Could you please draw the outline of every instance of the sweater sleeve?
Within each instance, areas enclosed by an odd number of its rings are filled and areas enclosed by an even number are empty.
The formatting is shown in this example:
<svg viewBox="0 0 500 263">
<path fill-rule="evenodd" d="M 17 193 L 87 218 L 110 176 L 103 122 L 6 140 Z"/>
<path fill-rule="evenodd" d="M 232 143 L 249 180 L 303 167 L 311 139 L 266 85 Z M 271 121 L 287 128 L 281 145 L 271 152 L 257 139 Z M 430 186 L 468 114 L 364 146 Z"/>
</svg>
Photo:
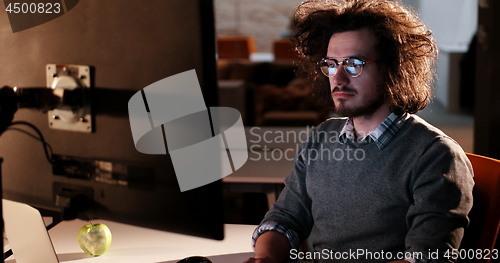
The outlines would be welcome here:
<svg viewBox="0 0 500 263">
<path fill-rule="evenodd" d="M 269 223 L 273 224 L 277 224 L 282 228 L 284 232 L 293 232 L 297 238 L 293 238 L 296 240 L 289 240 L 292 246 L 299 245 L 308 237 L 313 225 L 313 221 L 311 213 L 311 200 L 307 194 L 306 177 L 307 149 L 305 151 L 306 144 L 302 144 L 297 152 L 294 166 L 292 172 L 284 181 L 285 186 L 278 199 L 272 206 L 269 212 L 267 212 L 260 226 L 263 226 Z"/>
<path fill-rule="evenodd" d="M 419 158 L 413 173 L 409 191 L 413 194 L 413 201 L 407 213 L 407 223 L 409 230 L 405 239 L 407 255 L 419 251 L 424 258 L 416 258 L 416 262 L 453 262 L 452 258 L 448 258 L 444 255 L 452 249 L 458 249 L 466 227 L 469 223 L 468 214 L 472 207 L 473 173 L 472 167 L 466 155 L 456 142 L 448 137 L 438 137 Z"/>
</svg>

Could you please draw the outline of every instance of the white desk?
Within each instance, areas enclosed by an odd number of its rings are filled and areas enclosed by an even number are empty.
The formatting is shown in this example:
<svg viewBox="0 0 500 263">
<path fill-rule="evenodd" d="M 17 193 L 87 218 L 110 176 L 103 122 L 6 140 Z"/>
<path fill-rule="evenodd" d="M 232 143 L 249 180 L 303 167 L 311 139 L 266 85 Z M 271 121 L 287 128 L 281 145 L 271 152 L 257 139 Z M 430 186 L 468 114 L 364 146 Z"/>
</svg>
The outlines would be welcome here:
<svg viewBox="0 0 500 263">
<path fill-rule="evenodd" d="M 110 249 L 103 255 L 99 257 L 93 257 L 84 253 L 79 246 L 77 240 L 78 230 L 88 222 L 79 220 L 61 222 L 49 232 L 52 242 L 60 262 L 90 263 L 107 262 L 134 263 L 138 262 L 173 263 L 185 257 L 198 255 L 207 257 L 215 263 L 233 263 L 242 262 L 253 254 L 251 246 L 251 236 L 256 226 L 248 225 L 225 225 L 225 240 L 217 241 L 143 228 L 102 220 L 95 220 L 94 223 L 105 223 L 112 231 L 113 239 Z M 263 192 L 267 194 L 269 206 L 274 203 L 282 188 L 284 179 L 292 172 L 297 145 L 307 138 L 306 127 L 294 128 L 285 127 L 283 128 L 261 128 L 252 130 L 247 128 L 248 147 L 250 148 L 249 159 L 246 164 L 234 173 L 222 180 L 231 191 L 252 192 Z M 251 145 L 258 145 L 261 149 L 265 146 L 269 149 L 266 153 L 269 158 L 264 157 L 264 151 L 259 151 Z M 284 142 L 278 138 L 281 132 L 290 132 Z M 12 263 L 16 261 L 8 258 L 5 262 Z M 278 159 L 280 150 L 285 155 Z M 273 157 L 272 153 L 274 149 L 279 149 Z M 300 134 L 300 138 L 293 136 Z"/>
<path fill-rule="evenodd" d="M 78 230 L 88 222 L 81 220 L 63 221 L 53 228 L 49 232 L 56 253 L 60 262 L 97 263 L 101 262 L 138 263 L 172 263 L 189 256 L 206 256 L 215 263 L 236 263 L 241 262 L 253 255 L 251 244 L 251 236 L 256 226 L 250 225 L 225 225 L 225 237 L 223 241 L 219 241 L 177 234 L 133 226 L 102 220 L 95 220 L 94 223 L 104 223 L 109 227 L 112 233 L 112 244 L 106 253 L 98 257 L 93 257 L 84 253 L 79 246 L 77 239 Z M 12 263 L 16 261 L 8 258 L 5 262 Z"/>
</svg>

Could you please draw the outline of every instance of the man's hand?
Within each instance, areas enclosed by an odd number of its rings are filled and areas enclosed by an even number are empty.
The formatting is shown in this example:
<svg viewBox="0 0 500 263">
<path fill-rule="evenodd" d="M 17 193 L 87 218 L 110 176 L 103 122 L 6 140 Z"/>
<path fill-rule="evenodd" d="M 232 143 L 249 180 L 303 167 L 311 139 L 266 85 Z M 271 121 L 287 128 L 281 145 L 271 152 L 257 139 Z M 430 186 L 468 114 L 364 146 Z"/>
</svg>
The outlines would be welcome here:
<svg viewBox="0 0 500 263">
<path fill-rule="evenodd" d="M 278 232 L 274 231 L 267 231 L 259 236 L 255 244 L 255 253 L 254 258 L 247 259 L 244 263 L 280 263 L 286 260 L 289 256 L 290 251 L 291 247 L 286 236 Z"/>
</svg>

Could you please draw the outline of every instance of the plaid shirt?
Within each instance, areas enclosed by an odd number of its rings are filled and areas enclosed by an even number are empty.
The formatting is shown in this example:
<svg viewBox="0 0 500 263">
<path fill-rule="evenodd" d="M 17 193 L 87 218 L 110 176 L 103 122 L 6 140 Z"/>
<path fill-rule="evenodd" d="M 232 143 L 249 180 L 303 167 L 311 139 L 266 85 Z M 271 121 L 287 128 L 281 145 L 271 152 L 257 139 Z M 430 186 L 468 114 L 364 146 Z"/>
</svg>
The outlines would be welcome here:
<svg viewBox="0 0 500 263">
<path fill-rule="evenodd" d="M 374 141 L 380 150 L 381 150 L 388 145 L 401 129 L 404 125 L 405 122 L 409 117 L 408 113 L 401 116 L 391 113 L 379 126 L 367 135 L 360 138 L 356 138 L 354 130 L 353 122 L 351 118 L 347 119 L 346 123 L 340 133 L 339 138 L 341 143 L 345 143 L 348 139 L 352 141 L 356 141 L 358 143 L 369 143 Z"/>
<path fill-rule="evenodd" d="M 345 124 L 339 135 L 339 139 L 341 143 L 347 142 L 347 140 L 356 141 L 359 143 L 366 143 L 375 142 L 380 150 L 387 146 L 402 128 L 409 117 L 409 114 L 405 114 L 401 116 L 391 113 L 379 126 L 367 135 L 356 140 L 355 137 L 353 122 L 351 118 L 347 119 Z M 258 237 L 265 232 L 270 231 L 276 231 L 284 234 L 287 238 L 292 248 L 298 249 L 300 245 L 298 234 L 294 231 L 285 227 L 277 222 L 271 221 L 262 224 L 255 230 L 252 236 L 252 245 L 255 246 L 255 243 Z"/>
</svg>

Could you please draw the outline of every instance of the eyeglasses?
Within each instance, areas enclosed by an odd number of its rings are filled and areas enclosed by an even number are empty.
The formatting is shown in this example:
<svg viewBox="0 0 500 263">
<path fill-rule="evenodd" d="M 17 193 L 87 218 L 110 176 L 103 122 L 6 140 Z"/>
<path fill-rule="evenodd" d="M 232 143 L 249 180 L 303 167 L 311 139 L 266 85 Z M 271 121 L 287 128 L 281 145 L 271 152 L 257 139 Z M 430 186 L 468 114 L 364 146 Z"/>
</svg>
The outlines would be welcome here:
<svg viewBox="0 0 500 263">
<path fill-rule="evenodd" d="M 318 64 L 322 73 L 327 77 L 332 77 L 336 75 L 340 64 L 342 65 L 346 73 L 353 77 L 358 77 L 362 72 L 364 65 L 371 62 L 376 61 L 376 59 L 374 60 L 366 61 L 366 62 L 356 58 L 347 58 L 340 62 L 335 59 L 325 58 L 318 62 Z"/>
</svg>

